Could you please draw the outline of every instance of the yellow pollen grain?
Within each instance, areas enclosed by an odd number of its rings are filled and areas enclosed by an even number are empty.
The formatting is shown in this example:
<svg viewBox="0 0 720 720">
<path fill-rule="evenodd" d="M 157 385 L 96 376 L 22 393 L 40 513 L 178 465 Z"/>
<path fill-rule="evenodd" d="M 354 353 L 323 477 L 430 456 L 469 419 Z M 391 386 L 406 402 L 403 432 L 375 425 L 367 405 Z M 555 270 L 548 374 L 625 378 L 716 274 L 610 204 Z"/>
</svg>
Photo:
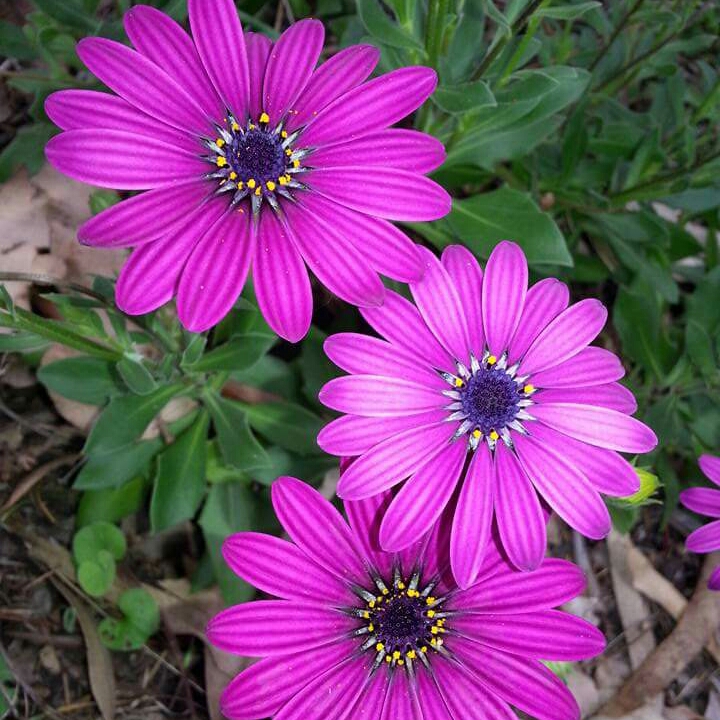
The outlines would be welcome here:
<svg viewBox="0 0 720 720">
<path fill-rule="evenodd" d="M 272 181 L 268 181 L 266 184 L 267 190 L 272 192 L 273 191 L 276 189 L 276 185 L 275 182 Z"/>
<path fill-rule="evenodd" d="M 373 601 L 369 601 L 368 605 L 370 608 L 374 608 L 376 604 L 375 600 L 371 600 Z"/>
<path fill-rule="evenodd" d="M 440 629 L 436 626 L 435 625 L 431 627 L 431 633 L 434 635 L 438 634 L 438 633 Z"/>
<path fill-rule="evenodd" d="M 254 193 L 256 196 L 260 196 L 262 191 L 261 187 L 257 187 L 254 192 Z"/>
<path fill-rule="evenodd" d="M 472 434 L 474 438 L 478 439 L 482 436 L 482 432 L 478 429 L 475 429 Z"/>
<path fill-rule="evenodd" d="M 366 610 L 363 614 L 364 619 L 369 619 L 370 617 L 370 613 L 367 611 Z"/>
<path fill-rule="evenodd" d="M 426 603 L 427 605 L 431 605 L 435 603 L 436 598 L 431 596 L 426 599 Z"/>
<path fill-rule="evenodd" d="M 368 626 L 368 631 L 372 633 L 374 630 L 374 626 L 371 622 Z"/>
<path fill-rule="evenodd" d="M 428 651 L 428 647 L 426 646 L 422 646 L 420 649 L 422 653 L 427 653 Z"/>
<path fill-rule="evenodd" d="M 300 161 L 298 160 L 294 160 L 293 163 L 293 167 L 295 168 L 299 168 L 300 166 Z"/>
<path fill-rule="evenodd" d="M 234 171 L 232 171 L 229 175 L 230 180 L 236 180 L 237 176 L 237 173 Z"/>
<path fill-rule="evenodd" d="M 385 661 L 386 663 L 390 663 L 391 662 L 391 658 L 390 655 L 386 655 L 385 657 Z"/>
<path fill-rule="evenodd" d="M 531 384 L 526 384 L 523 389 L 524 394 L 530 394 L 535 391 L 535 387 Z"/>
<path fill-rule="evenodd" d="M 232 130 L 237 132 L 238 131 L 240 130 L 240 127 L 238 123 L 237 122 L 233 122 L 231 128 L 232 126 Z"/>
<path fill-rule="evenodd" d="M 256 127 L 257 126 L 251 123 L 248 125 L 248 129 L 251 130 L 255 129 Z"/>
<path fill-rule="evenodd" d="M 259 118 L 259 122 L 267 124 L 270 120 L 269 116 L 267 113 L 263 112 L 260 116 Z"/>
<path fill-rule="evenodd" d="M 292 155 L 292 150 L 288 148 L 289 149 L 286 149 L 285 153 L 288 157 Z"/>
<path fill-rule="evenodd" d="M 376 644 L 375 648 L 377 652 L 382 652 L 380 651 L 384 650 L 384 644 L 380 642 Z"/>
<path fill-rule="evenodd" d="M 242 189 L 244 186 L 244 185 L 243 181 L 239 181 L 237 184 L 238 189 Z"/>
<path fill-rule="evenodd" d="M 281 130 L 281 136 L 284 140 L 285 139 L 289 136 L 288 135 L 287 131 L 283 130 L 282 132 Z"/>
<path fill-rule="evenodd" d="M 247 184 L 248 188 L 253 189 L 255 188 L 257 183 L 256 183 L 255 179 L 251 178 L 247 180 Z"/>
<path fill-rule="evenodd" d="M 220 138 L 215 139 L 215 143 L 218 147 L 222 148 L 225 144 L 225 143 L 224 139 Z"/>
<path fill-rule="evenodd" d="M 436 611 L 432 610 L 428 610 L 427 613 L 426 612 L 428 618 L 431 618 L 435 617 L 436 613 Z"/>
<path fill-rule="evenodd" d="M 227 161 L 225 157 L 220 156 L 216 158 L 216 163 L 218 167 L 224 167 L 227 163 Z"/>
<path fill-rule="evenodd" d="M 464 381 L 460 378 L 456 378 L 454 382 L 455 387 L 461 388 L 464 384 Z"/>
<path fill-rule="evenodd" d="M 389 594 L 389 590 L 387 588 L 383 588 L 382 592 L 384 596 L 388 595 Z"/>
<path fill-rule="evenodd" d="M 281 186 L 283 186 L 287 185 L 288 181 L 287 180 L 284 176 L 280 176 L 282 177 L 278 178 L 278 181 Z"/>
<path fill-rule="evenodd" d="M 393 652 L 392 656 L 395 661 L 399 660 L 401 656 L 401 653 L 397 650 Z"/>
<path fill-rule="evenodd" d="M 403 582 L 399 582 L 398 585 L 398 589 L 402 590 L 405 589 L 405 584 Z"/>
<path fill-rule="evenodd" d="M 487 360 L 488 364 L 493 365 L 497 363 L 497 357 L 494 355 L 490 355 Z"/>
<path fill-rule="evenodd" d="M 490 436 L 491 440 L 496 441 L 499 439 L 499 435 L 494 429 L 492 432 L 491 430 Z"/>
<path fill-rule="evenodd" d="M 407 658 L 411 660 L 414 660 L 417 656 L 416 651 L 414 650 L 410 650 L 407 654 Z"/>
<path fill-rule="evenodd" d="M 404 665 L 404 661 L 405 660 L 401 659 L 397 661 L 397 663 L 399 666 L 403 666 Z"/>
</svg>

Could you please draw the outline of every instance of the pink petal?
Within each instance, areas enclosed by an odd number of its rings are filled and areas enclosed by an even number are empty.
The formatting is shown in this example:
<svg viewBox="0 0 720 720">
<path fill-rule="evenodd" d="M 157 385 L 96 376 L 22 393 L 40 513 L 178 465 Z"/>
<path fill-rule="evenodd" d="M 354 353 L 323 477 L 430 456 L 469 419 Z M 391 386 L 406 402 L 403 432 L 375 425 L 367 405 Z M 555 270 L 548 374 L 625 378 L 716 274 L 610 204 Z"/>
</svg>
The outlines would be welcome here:
<svg viewBox="0 0 720 720">
<path fill-rule="evenodd" d="M 170 234 L 134 250 L 121 271 L 116 286 L 116 301 L 119 308 L 130 315 L 140 315 L 156 309 L 171 299 L 175 293 L 180 275 L 192 251 L 202 237 L 220 217 L 227 205 L 219 197 L 187 214 L 185 227 L 179 232 Z"/>
<path fill-rule="evenodd" d="M 163 70 L 194 98 L 207 114 L 216 121 L 221 121 L 225 113 L 223 105 L 208 78 L 194 44 L 185 31 L 169 16 L 152 7 L 145 5 L 132 7 L 124 14 L 124 24 L 127 35 L 137 50 Z"/>
<path fill-rule="evenodd" d="M 415 690 L 415 683 L 410 681 L 405 673 L 396 673 L 390 677 L 390 683 L 382 713 L 378 720 L 424 720 L 422 712 L 418 704 L 418 700 Z"/>
<path fill-rule="evenodd" d="M 466 613 L 474 613 L 496 615 L 512 615 L 516 613 L 526 613 L 550 609 L 570 601 L 582 593 L 586 584 L 585 577 L 581 569 L 568 561 L 554 558 L 545 558 L 537 569 L 528 573 L 508 572 L 501 572 L 461 593 L 456 594 L 449 603 L 448 608 Z"/>
<path fill-rule="evenodd" d="M 544 403 L 534 405 L 531 409 L 533 416 L 560 432 L 590 444 L 621 452 L 636 453 L 650 452 L 657 444 L 657 438 L 650 428 L 636 419 L 619 412 L 605 408 L 569 403 Z"/>
<path fill-rule="evenodd" d="M 698 462 L 701 469 L 705 476 L 717 485 L 720 485 L 720 457 L 712 456 L 708 454 L 704 454 L 699 458 Z"/>
<path fill-rule="evenodd" d="M 430 673 L 426 672 L 419 672 L 416 677 L 418 698 L 423 711 L 423 716 L 424 720 L 453 720 L 453 716 L 449 712 L 435 681 Z"/>
<path fill-rule="evenodd" d="M 208 186 L 203 180 L 192 180 L 187 182 L 161 187 L 137 195 L 112 206 L 86 221 L 77 231 L 78 240 L 83 244 L 109 248 L 135 246 L 157 239 L 187 224 L 188 213 L 192 212 L 208 194 Z"/>
<path fill-rule="evenodd" d="M 399 433 L 412 428 L 442 422 L 447 416 L 447 410 L 431 410 L 409 416 L 391 417 L 364 417 L 352 415 L 344 415 L 331 422 L 322 429 L 317 438 L 318 444 L 324 452 L 339 456 L 348 456 L 361 455 L 379 443 Z"/>
<path fill-rule="evenodd" d="M 364 689 L 363 693 L 359 696 L 347 717 L 353 720 L 377 720 L 381 717 L 390 682 L 390 677 L 389 672 L 382 671 L 372 674 Z"/>
<path fill-rule="evenodd" d="M 127 101 L 144 112 L 184 132 L 205 133 L 212 128 L 205 113 L 190 94 L 173 78 L 143 55 L 117 42 L 101 37 L 83 38 L 77 45 L 77 53 L 88 69 L 104 83 Z"/>
<path fill-rule="evenodd" d="M 679 499 L 687 508 L 697 513 L 713 517 L 720 518 L 720 490 L 702 487 L 694 487 L 685 490 L 680 493 Z"/>
<path fill-rule="evenodd" d="M 716 591 L 720 590 L 720 566 L 713 570 L 713 571 L 708 581 L 708 588 L 711 590 Z"/>
<path fill-rule="evenodd" d="M 254 249 L 255 239 L 250 229 L 251 223 L 247 215 L 229 210 L 208 232 L 196 246 L 183 271 L 178 288 L 177 298 L 178 316 L 184 327 L 192 332 L 201 332 L 214 326 L 231 310 L 245 283 Z"/>
<path fill-rule="evenodd" d="M 509 345 L 508 354 L 510 363 L 516 362 L 526 351 L 542 330 L 561 312 L 567 308 L 569 299 L 569 291 L 566 285 L 554 278 L 548 278 L 540 281 L 528 289 L 522 314 L 516 331 Z"/>
<path fill-rule="evenodd" d="M 276 714 L 285 703 L 298 693 L 312 680 L 348 658 L 356 648 L 356 643 L 347 641 L 293 654 L 266 658 L 252 665 L 241 673 L 227 686 L 222 695 L 220 705 L 223 715 L 232 720 L 259 720 Z"/>
<path fill-rule="evenodd" d="M 443 398 L 437 388 L 429 388 L 418 383 L 398 378 L 392 378 L 373 375 L 350 375 L 332 379 L 320 390 L 319 399 L 324 405 L 340 412 L 371 417 L 402 416 L 415 414 L 422 411 L 436 409 L 442 405 Z"/>
<path fill-rule="evenodd" d="M 532 344 L 522 360 L 519 370 L 521 374 L 535 373 L 557 366 L 577 354 L 598 336 L 607 319 L 607 311 L 603 304 L 594 299 L 586 299 L 577 303 L 561 313 L 541 332 Z"/>
<path fill-rule="evenodd" d="M 336 607 L 352 605 L 356 598 L 343 583 L 317 565 L 298 546 L 274 536 L 251 532 L 233 534 L 225 540 L 222 550 L 225 561 L 238 576 L 264 592 L 285 599 Z"/>
<path fill-rule="evenodd" d="M 374 495 L 393 486 L 409 476 L 426 462 L 443 450 L 449 442 L 455 428 L 450 423 L 439 423 L 432 425 L 409 429 L 378 444 L 355 461 L 341 476 L 337 486 L 337 495 L 343 499 L 355 500 Z"/>
<path fill-rule="evenodd" d="M 612 527 L 608 510 L 597 491 L 593 487 L 582 472 L 572 465 L 555 449 L 531 437 L 518 436 L 515 441 L 517 455 L 525 472 L 547 503 L 573 528 L 590 539 L 600 539 L 606 536 Z"/>
<path fill-rule="evenodd" d="M 402 170 L 380 167 L 343 166 L 313 170 L 303 175 L 303 180 L 313 190 L 353 210 L 395 221 L 427 221 L 442 218 L 451 210 L 451 198 L 441 186 L 424 176 Z"/>
<path fill-rule="evenodd" d="M 272 484 L 272 502 L 278 518 L 292 540 L 315 562 L 342 579 L 356 582 L 366 577 L 367 573 L 363 560 L 362 549 L 345 521 L 335 508 L 313 488 L 294 478 L 288 477 L 281 477 Z"/>
<path fill-rule="evenodd" d="M 483 562 L 487 545 L 490 539 L 493 511 L 493 463 L 491 454 L 486 445 L 482 444 L 475 452 L 464 478 L 454 515 L 450 543 L 450 557 L 453 574 L 460 588 L 470 587 L 475 581 Z"/>
<path fill-rule="evenodd" d="M 398 551 L 407 547 L 426 533 L 441 514 L 456 487 L 466 457 L 467 445 L 460 440 L 451 444 L 416 471 L 400 490 L 391 503 L 384 517 L 380 530 L 380 544 L 387 551 Z"/>
<path fill-rule="evenodd" d="M 454 364 L 452 358 L 442 347 L 435 337 L 430 331 L 417 308 L 402 296 L 392 291 L 387 291 L 383 305 L 377 308 L 362 308 L 360 311 L 364 319 L 379 333 L 392 343 L 400 345 L 411 351 L 416 352 L 436 368 L 455 371 Z"/>
<path fill-rule="evenodd" d="M 720 549 L 720 520 L 715 520 L 692 532 L 686 539 L 686 549 L 691 552 L 698 553 L 706 553 L 713 552 Z"/>
<path fill-rule="evenodd" d="M 249 602 L 231 607 L 215 616 L 207 626 L 206 635 L 211 643 L 224 651 L 249 657 L 259 657 L 281 655 L 314 648 L 342 638 L 357 626 L 357 621 L 338 611 L 311 604 L 279 600 Z"/>
<path fill-rule="evenodd" d="M 502 544 L 511 562 L 519 569 L 525 571 L 535 570 L 541 563 L 545 554 L 546 538 L 546 524 L 536 491 L 514 454 L 500 443 L 496 449 L 494 482 L 493 482 L 496 519 Z"/>
<path fill-rule="evenodd" d="M 408 129 L 391 128 L 364 137 L 346 142 L 320 148 L 313 152 L 307 163 L 315 168 L 368 165 L 399 169 L 417 173 L 426 174 L 438 168 L 445 161 L 445 151 L 441 142 L 428 134 Z"/>
<path fill-rule="evenodd" d="M 122 98 L 109 93 L 78 89 L 67 89 L 52 93 L 45 101 L 45 111 L 53 122 L 64 130 L 87 129 L 94 128 L 106 130 L 118 130 L 147 136 L 192 153 L 198 153 L 201 147 L 197 139 L 166 124 L 142 112 Z"/>
<path fill-rule="evenodd" d="M 191 153 L 147 136 L 116 130 L 82 129 L 66 131 L 50 139 L 45 148 L 47 160 L 60 172 L 82 182 L 102 187 L 126 190 L 143 190 L 202 176 L 207 170 L 207 164 Z"/>
<path fill-rule="evenodd" d="M 274 212 L 262 212 L 260 216 L 253 270 L 254 287 L 260 310 L 271 328 L 282 337 L 291 342 L 298 342 L 306 335 L 312 319 L 313 301 L 309 277 L 301 256 L 293 243 L 288 231 Z"/>
<path fill-rule="evenodd" d="M 528 280 L 528 270 L 526 258 L 520 247 L 513 242 L 503 241 L 497 245 L 491 254 L 486 265 L 481 294 L 482 300 L 482 314 L 485 338 L 491 353 L 499 357 L 504 353 L 515 332 L 523 312 Z"/>
<path fill-rule="evenodd" d="M 310 19 L 303 19 L 291 25 L 272 46 L 264 78 L 262 108 L 270 117 L 271 126 L 277 125 L 283 118 L 289 108 L 293 105 L 307 83 L 319 58 L 324 39 L 324 29 L 321 21 Z"/>
<path fill-rule="evenodd" d="M 213 4 L 205 0 L 188 0 L 189 21 L 196 47 L 206 72 L 219 96 L 242 125 L 248 113 L 250 97 L 250 84 L 247 54 L 244 35 L 233 0 L 214 0 Z"/>
<path fill-rule="evenodd" d="M 451 277 L 439 260 L 428 249 L 422 248 L 421 251 L 425 267 L 423 279 L 409 286 L 416 304 L 425 322 L 442 346 L 456 359 L 468 364 L 470 344 L 465 315 L 461 301 Z"/>
<path fill-rule="evenodd" d="M 633 394 L 628 388 L 614 382 L 608 384 L 577 388 L 562 388 L 543 390 L 534 397 L 536 403 L 569 403 L 587 405 L 600 406 L 626 414 L 633 414 L 637 409 L 637 403 Z"/>
<path fill-rule="evenodd" d="M 617 381 L 624 376 L 625 372 L 620 359 L 613 353 L 600 347 L 590 346 L 583 349 L 571 358 L 551 368 L 532 375 L 532 380 L 536 387 L 551 388 L 574 387 L 585 387 Z"/>
<path fill-rule="evenodd" d="M 285 204 L 285 211 L 292 236 L 305 261 L 316 276 L 329 290 L 345 301 L 357 305 L 381 305 L 384 295 L 384 287 L 377 273 L 364 262 L 362 255 L 351 240 L 331 224 L 324 221 L 313 212 L 311 200 L 307 203 Z"/>
<path fill-rule="evenodd" d="M 483 274 L 479 264 L 472 253 L 460 245 L 450 245 L 442 253 L 442 263 L 451 278 L 456 290 L 465 315 L 470 348 L 476 357 L 482 357 L 485 342 L 482 319 L 481 293 Z"/>
<path fill-rule="evenodd" d="M 286 129 L 291 132 L 305 125 L 330 103 L 361 83 L 372 73 L 381 55 L 376 47 L 365 45 L 354 45 L 338 52 L 321 65 L 313 74 L 289 114 L 286 124 Z"/>
<path fill-rule="evenodd" d="M 263 85 L 268 59 L 272 45 L 270 39 L 264 34 L 252 32 L 245 32 L 246 49 L 249 72 L 249 87 L 250 91 L 249 112 L 251 118 L 258 119 L 263 111 L 262 103 L 263 93 Z"/>
<path fill-rule="evenodd" d="M 361 500 L 344 502 L 344 507 L 350 525 L 357 540 L 363 548 L 366 556 L 379 572 L 389 572 L 392 556 L 382 551 L 379 539 L 379 532 L 382 519 L 392 499 L 390 492 L 385 492 Z"/>
</svg>

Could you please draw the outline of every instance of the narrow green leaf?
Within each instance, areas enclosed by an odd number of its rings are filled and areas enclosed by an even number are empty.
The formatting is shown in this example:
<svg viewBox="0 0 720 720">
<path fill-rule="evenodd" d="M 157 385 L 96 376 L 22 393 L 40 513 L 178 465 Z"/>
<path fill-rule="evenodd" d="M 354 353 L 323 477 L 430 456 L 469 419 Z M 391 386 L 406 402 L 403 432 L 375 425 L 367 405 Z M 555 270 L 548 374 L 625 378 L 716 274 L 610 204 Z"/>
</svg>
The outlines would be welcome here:
<svg viewBox="0 0 720 720">
<path fill-rule="evenodd" d="M 453 114 L 460 114 L 474 110 L 481 107 L 496 106 L 497 102 L 492 92 L 486 82 L 479 80 L 478 81 L 449 86 L 445 85 L 438 87 L 432 96 L 432 101 L 444 111 Z"/>
<path fill-rule="evenodd" d="M 320 452 L 316 440 L 323 423 L 319 417 L 302 406 L 293 403 L 279 402 L 246 405 L 245 410 L 251 427 L 265 437 L 272 443 L 303 455 L 316 454 Z"/>
<path fill-rule="evenodd" d="M 243 336 L 231 339 L 226 343 L 208 352 L 193 364 L 189 365 L 189 369 L 199 372 L 204 372 L 222 370 L 244 370 L 249 368 L 265 355 L 277 340 L 277 336 L 259 332 L 250 332 Z"/>
<path fill-rule="evenodd" d="M 377 0 L 357 0 L 357 8 L 359 17 L 370 35 L 375 38 L 381 43 L 392 47 L 416 50 L 424 53 L 424 48 L 422 44 L 388 15 Z"/>
<path fill-rule="evenodd" d="M 125 355 L 117 364 L 117 369 L 120 375 L 127 386 L 132 392 L 138 395 L 148 395 L 157 389 L 157 383 L 152 374 L 139 358 L 129 355 Z"/>
<path fill-rule="evenodd" d="M 599 7 L 603 4 L 596 1 L 589 1 L 579 3 L 559 6 L 541 7 L 535 12 L 534 17 L 542 17 L 561 20 L 573 20 L 578 18 L 586 13 Z"/>
<path fill-rule="evenodd" d="M 78 527 L 82 527 L 96 521 L 103 521 L 114 523 L 138 511 L 144 502 L 146 484 L 143 478 L 138 476 L 118 487 L 87 491 L 83 493 L 78 506 L 76 521 Z"/>
<path fill-rule="evenodd" d="M 147 470 L 150 460 L 163 448 L 163 442 L 159 437 L 155 439 L 123 446 L 101 454 L 90 456 L 73 483 L 73 490 L 98 490 L 110 488 L 119 488 Z"/>
<path fill-rule="evenodd" d="M 112 363 L 93 357 L 71 357 L 50 363 L 39 368 L 36 376 L 45 387 L 69 399 L 92 405 L 102 405 L 111 397 L 121 394 L 123 390 Z"/>
</svg>

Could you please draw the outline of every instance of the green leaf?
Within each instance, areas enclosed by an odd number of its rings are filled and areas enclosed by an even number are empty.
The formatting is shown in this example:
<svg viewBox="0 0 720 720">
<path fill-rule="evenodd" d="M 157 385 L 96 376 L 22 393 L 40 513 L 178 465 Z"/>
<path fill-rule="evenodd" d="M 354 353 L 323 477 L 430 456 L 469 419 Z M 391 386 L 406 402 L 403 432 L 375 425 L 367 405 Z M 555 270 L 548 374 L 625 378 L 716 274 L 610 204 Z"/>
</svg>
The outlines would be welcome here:
<svg viewBox="0 0 720 720">
<path fill-rule="evenodd" d="M 133 588 L 122 593 L 118 600 L 118 608 L 123 614 L 122 619 L 106 618 L 99 623 L 98 628 L 101 640 L 109 649 L 119 651 L 128 651 L 140 649 L 158 629 L 160 625 L 160 613 L 157 604 L 152 596 L 145 590 L 141 588 Z"/>
<path fill-rule="evenodd" d="M 31 352 L 44 350 L 50 344 L 45 339 L 33 333 L 19 331 L 9 333 L 4 333 L 0 334 L 0 352 Z"/>
<path fill-rule="evenodd" d="M 197 362 L 201 357 L 204 351 L 207 341 L 207 337 L 202 334 L 193 334 L 187 343 L 183 352 L 181 360 L 181 364 L 184 366 L 190 366 Z"/>
<path fill-rule="evenodd" d="M 640 482 L 640 487 L 637 492 L 629 496 L 618 498 L 618 502 L 631 506 L 639 506 L 648 504 L 647 502 L 657 491 L 662 486 L 657 476 L 642 468 L 636 468 L 635 470 Z"/>
<path fill-rule="evenodd" d="M 226 343 L 208 352 L 193 364 L 188 366 L 191 371 L 204 372 L 222 370 L 244 370 L 250 368 L 264 356 L 277 340 L 277 336 L 259 332 L 250 332 L 242 337 L 233 338 Z"/>
<path fill-rule="evenodd" d="M 121 530 L 113 524 L 100 521 L 88 525 L 77 532 L 73 539 L 73 555 L 77 563 L 95 559 L 100 551 L 107 551 L 113 559 L 119 560 L 124 557 L 127 547 L 125 538 Z"/>
<path fill-rule="evenodd" d="M 71 357 L 50 363 L 39 368 L 36 376 L 45 387 L 71 400 L 92 405 L 103 405 L 109 398 L 120 394 L 123 390 L 120 384 L 112 363 L 92 357 Z"/>
<path fill-rule="evenodd" d="M 148 395 L 157 389 L 157 383 L 151 373 L 139 357 L 128 355 L 126 354 L 117 364 L 117 370 L 128 388 L 134 393 L 138 395 Z"/>
<path fill-rule="evenodd" d="M 25 167 L 31 175 L 36 174 L 45 163 L 44 147 L 48 140 L 58 132 L 57 128 L 49 123 L 39 122 L 22 126 L 11 141 L 0 153 L 0 183 L 7 181 L 19 167 Z"/>
<path fill-rule="evenodd" d="M 453 202 L 453 209 L 447 220 L 454 232 L 472 251 L 486 258 L 499 241 L 509 239 L 518 243 L 523 249 L 530 264 L 546 264 L 572 266 L 572 260 L 561 231 L 550 216 L 539 209 L 529 195 L 506 187 L 497 190 Z"/>
<path fill-rule="evenodd" d="M 573 4 L 548 7 L 541 7 L 534 13 L 534 17 L 542 17 L 561 20 L 573 20 L 580 17 L 589 11 L 602 6 L 602 2 L 592 1 Z"/>
<path fill-rule="evenodd" d="M 77 577 L 80 585 L 86 593 L 93 597 L 100 597 L 110 590 L 114 581 L 116 573 L 116 564 L 114 559 L 108 551 L 102 550 L 93 559 L 85 560 L 79 563 L 77 569 Z"/>
<path fill-rule="evenodd" d="M 270 462 L 265 451 L 250 430 L 244 405 L 226 399 L 214 393 L 207 393 L 204 397 L 211 415 L 221 453 L 226 463 L 234 467 L 248 472 L 268 466 Z"/>
<path fill-rule="evenodd" d="M 158 532 L 194 516 L 203 498 L 206 485 L 206 453 L 209 418 L 207 411 L 202 411 L 193 425 L 179 436 L 176 441 L 158 456 L 158 469 L 150 506 L 150 519 L 152 532 Z"/>
<path fill-rule="evenodd" d="M 163 441 L 159 438 L 154 439 L 123 446 L 115 449 L 90 456 L 78 474 L 73 484 L 73 490 L 99 490 L 109 488 L 118 488 L 139 475 L 144 474 L 151 459 L 163 448 Z"/>
<path fill-rule="evenodd" d="M 95 32 L 98 28 L 98 22 L 87 13 L 73 0 L 33 0 L 34 4 L 41 10 L 61 24 L 84 31 Z"/>
<path fill-rule="evenodd" d="M 0 46 L 2 49 L 2 55 L 8 58 L 15 58 L 19 60 L 31 60 L 35 59 L 36 54 L 34 49 L 28 40 L 25 34 L 20 27 L 5 21 L 0 21 Z"/>
<path fill-rule="evenodd" d="M 300 356 L 298 362 L 301 372 L 303 381 L 302 388 L 305 397 L 314 405 L 321 406 L 317 398 L 321 387 L 333 378 L 341 374 L 337 366 L 332 363 L 324 352 L 323 345 L 327 335 L 315 326 L 311 326 L 310 331 L 302 343 Z"/>
<path fill-rule="evenodd" d="M 90 196 L 89 201 L 89 205 L 92 215 L 96 215 L 114 205 L 120 202 L 120 198 L 117 192 L 109 190 L 96 190 Z"/>
<path fill-rule="evenodd" d="M 370 35 L 381 43 L 393 47 L 420 51 L 424 53 L 424 48 L 422 44 L 388 15 L 377 0 L 357 0 L 357 8 L 359 17 Z"/>
<path fill-rule="evenodd" d="M 272 443 L 303 455 L 316 454 L 320 452 L 315 439 L 323 425 L 323 421 L 319 417 L 302 406 L 293 403 L 279 402 L 277 403 L 262 403 L 244 406 L 251 427 L 265 437 Z"/>
<path fill-rule="evenodd" d="M 474 110 L 478 108 L 497 105 L 497 101 L 486 82 L 480 80 L 449 86 L 445 85 L 438 87 L 432 96 L 432 100 L 438 107 L 446 112 L 454 114 L 460 114 Z"/>
<path fill-rule="evenodd" d="M 87 491 L 83 493 L 79 503 L 76 518 L 77 525 L 81 527 L 100 520 L 113 523 L 138 511 L 143 503 L 145 495 L 145 482 L 143 478 L 138 476 L 118 487 Z"/>
</svg>

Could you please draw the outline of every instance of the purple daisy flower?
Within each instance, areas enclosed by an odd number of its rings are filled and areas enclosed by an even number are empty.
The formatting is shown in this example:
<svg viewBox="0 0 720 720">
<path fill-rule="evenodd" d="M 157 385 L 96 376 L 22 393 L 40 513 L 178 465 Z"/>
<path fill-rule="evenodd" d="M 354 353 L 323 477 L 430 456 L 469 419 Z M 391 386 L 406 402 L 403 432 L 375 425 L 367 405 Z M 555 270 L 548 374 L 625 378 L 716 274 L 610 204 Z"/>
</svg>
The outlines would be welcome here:
<svg viewBox="0 0 720 720">
<path fill-rule="evenodd" d="M 87 67 L 116 94 L 79 90 L 62 90 L 47 98 L 46 113 L 64 131 L 47 143 L 47 159 L 64 174 L 100 187 L 147 191 L 102 212 L 78 229 L 81 243 L 104 247 L 136 247 L 119 276 L 116 302 L 126 313 L 142 315 L 177 297 L 179 319 L 192 332 L 212 327 L 229 311 L 242 289 L 251 266 L 258 303 L 268 323 L 280 335 L 295 342 L 305 335 L 311 321 L 312 297 L 306 265 L 329 290 L 350 303 L 365 306 L 381 305 L 385 291 L 378 272 L 403 282 L 419 279 L 423 266 L 414 243 L 387 220 L 420 221 L 440 218 L 451 209 L 448 193 L 424 176 L 444 162 L 444 146 L 426 133 L 389 127 L 419 107 L 435 89 L 437 75 L 428 67 L 406 67 L 366 82 L 379 60 L 379 50 L 365 44 L 346 48 L 316 68 L 323 47 L 324 29 L 318 20 L 303 20 L 292 25 L 274 44 L 264 35 L 243 32 L 233 0 L 189 0 L 192 40 L 174 20 L 149 6 L 134 6 L 125 16 L 125 28 L 136 49 L 100 37 L 81 40 L 77 52 Z"/>
<path fill-rule="evenodd" d="M 527 289 L 528 269 L 523 251 L 514 243 L 502 242 L 494 249 L 483 272 L 473 255 L 462 246 L 449 246 L 440 259 L 423 249 L 426 267 L 423 280 L 409 284 L 416 305 L 391 292 L 382 307 L 362 310 L 364 318 L 385 340 L 354 333 L 332 335 L 325 343 L 326 354 L 350 375 L 330 380 L 319 396 L 326 406 L 347 414 L 324 427 L 317 440 L 329 454 L 359 457 L 339 480 L 338 495 L 347 501 L 369 497 L 407 480 L 389 506 L 380 529 L 380 542 L 386 550 L 402 550 L 428 531 L 455 492 L 462 477 L 451 540 L 452 569 L 461 588 L 473 583 L 481 566 L 494 515 L 502 542 L 511 561 L 523 571 L 539 566 L 547 544 L 540 496 L 571 526 L 591 539 L 606 536 L 612 523 L 600 493 L 624 497 L 640 487 L 635 470 L 618 452 L 639 453 L 650 451 L 658 442 L 652 430 L 629 415 L 637 409 L 633 395 L 617 382 L 625 373 L 619 359 L 606 349 L 589 346 L 604 325 L 607 313 L 600 301 L 589 299 L 568 307 L 568 288 L 556 279 L 545 279 Z"/>
<path fill-rule="evenodd" d="M 690 510 L 716 519 L 691 533 L 686 540 L 686 547 L 688 551 L 696 553 L 708 553 L 720 550 L 720 490 L 706 487 L 694 487 L 680 492 L 680 501 Z M 706 455 L 701 455 L 698 461 L 700 467 L 705 476 L 716 485 L 720 486 L 720 457 Z M 708 582 L 708 587 L 713 590 L 720 590 L 720 566 L 713 571 Z"/>
<path fill-rule="evenodd" d="M 478 709 L 472 715 L 501 720 L 516 720 L 510 704 L 540 720 L 577 720 L 581 715 L 570 691 L 539 659 L 578 660 L 596 656 L 605 646 L 603 635 L 585 620 L 552 608 L 577 596 L 585 586 L 582 571 L 567 560 L 546 559 L 534 573 L 515 573 L 492 544 L 473 586 L 461 591 L 445 568 L 447 530 L 441 522 L 418 544 L 399 554 L 383 552 L 378 542 L 379 521 L 390 499 L 389 493 L 344 504 L 350 524 L 316 490 L 294 478 L 279 478 L 272 487 L 272 502 L 290 540 L 248 532 L 230 536 L 223 548 L 226 561 L 239 576 L 277 599 L 251 602 L 229 608 L 210 621 L 207 632 L 212 643 L 223 650 L 245 656 L 264 658 L 237 676 L 224 692 L 221 702 L 223 714 L 235 720 L 250 720 L 269 717 L 279 720 L 362 718 L 369 720 L 466 720 L 469 708 Z"/>
</svg>

